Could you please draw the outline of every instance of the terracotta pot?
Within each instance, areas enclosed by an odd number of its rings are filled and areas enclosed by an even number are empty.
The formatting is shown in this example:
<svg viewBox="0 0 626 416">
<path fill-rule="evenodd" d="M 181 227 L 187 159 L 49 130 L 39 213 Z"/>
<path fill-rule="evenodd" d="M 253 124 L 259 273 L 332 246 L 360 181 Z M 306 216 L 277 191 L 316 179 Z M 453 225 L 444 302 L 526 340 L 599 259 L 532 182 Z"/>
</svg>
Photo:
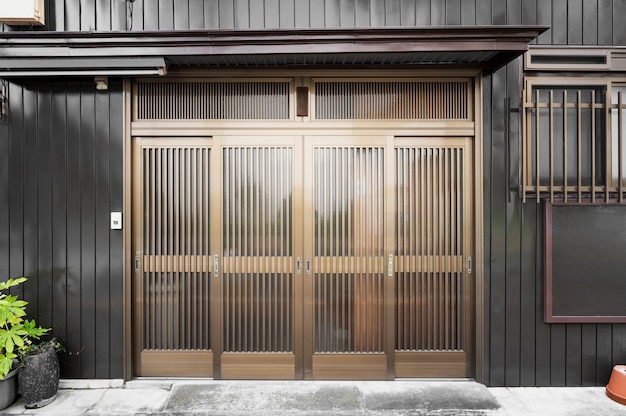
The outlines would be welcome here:
<svg viewBox="0 0 626 416">
<path fill-rule="evenodd" d="M 617 402 L 626 405 L 626 365 L 618 365 L 613 367 L 612 373 L 608 384 L 606 387 L 606 393 L 608 397 Z"/>
<path fill-rule="evenodd" d="M 23 357 L 23 367 L 20 367 L 18 374 L 19 387 L 26 408 L 37 408 L 42 407 L 54 401 L 58 390 L 60 371 L 58 359 L 55 348 L 51 346 L 38 353 L 27 355 Z"/>
</svg>

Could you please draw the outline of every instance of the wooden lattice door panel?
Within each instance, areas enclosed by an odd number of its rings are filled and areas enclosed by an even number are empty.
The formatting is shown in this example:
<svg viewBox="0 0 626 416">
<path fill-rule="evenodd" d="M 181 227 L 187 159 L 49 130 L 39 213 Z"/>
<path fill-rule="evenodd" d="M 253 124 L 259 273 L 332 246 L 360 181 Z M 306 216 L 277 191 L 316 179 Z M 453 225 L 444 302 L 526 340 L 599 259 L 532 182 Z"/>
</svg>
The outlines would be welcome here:
<svg viewBox="0 0 626 416">
<path fill-rule="evenodd" d="M 468 351 L 471 347 L 469 336 L 471 310 L 470 277 L 468 273 L 471 229 L 471 208 L 468 200 L 471 195 L 471 157 L 468 139 L 420 140 L 418 145 L 397 141 L 395 151 L 395 207 L 396 302 L 395 373 L 399 377 L 441 376 L 450 377 L 466 377 L 470 368 Z"/>
<path fill-rule="evenodd" d="M 211 257 L 211 205 L 208 197 L 211 191 L 211 148 L 209 139 L 134 139 L 134 217 L 135 276 L 133 288 L 135 301 L 135 370 L 138 375 L 212 376 L 211 327 L 211 311 L 210 307 L 212 262 Z"/>
<path fill-rule="evenodd" d="M 288 379 L 389 379 L 395 377 L 471 377 L 472 281 L 466 265 L 471 252 L 472 224 L 472 156 L 470 139 L 452 138 L 439 139 L 376 137 L 273 137 L 270 144 L 261 144 L 258 137 L 226 137 L 210 139 L 134 139 L 134 245 L 138 260 L 133 287 L 135 299 L 135 372 L 142 376 L 211 376 L 219 378 Z"/>
<path fill-rule="evenodd" d="M 305 252 L 307 256 L 306 297 L 305 326 L 307 330 L 305 368 L 310 369 L 312 378 L 324 379 L 333 378 L 384 379 L 389 377 L 386 332 L 389 317 L 385 310 L 390 295 L 386 274 L 385 230 L 386 162 L 386 138 L 360 138 L 357 146 L 343 146 L 334 144 L 332 138 L 323 140 L 310 138 L 307 149 L 305 188 L 309 191 L 305 204 Z"/>
<path fill-rule="evenodd" d="M 272 146 L 259 146 L 256 138 L 227 139 L 222 149 L 222 233 L 223 237 L 222 314 L 223 336 L 221 362 L 221 377 L 226 378 L 294 379 L 298 370 L 301 374 L 301 365 L 296 366 L 296 352 L 301 354 L 299 336 L 301 316 L 293 299 L 301 294 L 295 275 L 296 228 L 301 216 L 294 211 L 298 193 L 294 190 L 294 183 L 298 183 L 295 172 L 300 170 L 295 161 L 296 146 L 293 139 L 283 139 L 282 147 L 277 139 Z"/>
</svg>

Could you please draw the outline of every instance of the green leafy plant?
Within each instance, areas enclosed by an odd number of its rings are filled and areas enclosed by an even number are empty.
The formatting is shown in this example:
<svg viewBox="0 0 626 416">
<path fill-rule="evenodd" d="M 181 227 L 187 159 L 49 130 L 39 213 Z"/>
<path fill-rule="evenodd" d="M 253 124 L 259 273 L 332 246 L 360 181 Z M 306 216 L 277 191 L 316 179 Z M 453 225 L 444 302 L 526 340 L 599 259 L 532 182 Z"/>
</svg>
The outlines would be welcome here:
<svg viewBox="0 0 626 416">
<path fill-rule="evenodd" d="M 27 302 L 19 299 L 16 295 L 11 295 L 6 292 L 9 289 L 25 282 L 27 278 L 22 277 L 14 279 L 9 279 L 4 282 L 0 282 L 0 379 L 3 379 L 11 370 L 14 360 L 33 349 L 33 340 L 40 340 L 40 337 L 47 333 L 51 329 L 38 326 L 34 320 L 29 320 L 25 319 Z"/>
</svg>

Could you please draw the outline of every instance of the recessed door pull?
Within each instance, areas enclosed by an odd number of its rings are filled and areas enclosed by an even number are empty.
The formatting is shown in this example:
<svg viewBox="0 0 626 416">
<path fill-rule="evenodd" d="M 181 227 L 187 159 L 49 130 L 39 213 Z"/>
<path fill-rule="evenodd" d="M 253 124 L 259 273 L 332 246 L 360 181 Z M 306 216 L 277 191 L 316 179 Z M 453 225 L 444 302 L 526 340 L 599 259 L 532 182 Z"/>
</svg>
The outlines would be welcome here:
<svg viewBox="0 0 626 416">
<path fill-rule="evenodd" d="M 214 255 L 213 265 L 214 267 L 214 276 L 217 277 L 219 276 L 219 264 L 218 255 Z"/>
<path fill-rule="evenodd" d="M 299 257 L 297 257 L 296 262 L 296 274 L 299 275 L 301 274 L 301 258 Z"/>
<path fill-rule="evenodd" d="M 311 274 L 311 262 L 310 258 L 307 258 L 306 263 L 306 274 L 309 275 Z"/>
<path fill-rule="evenodd" d="M 389 277 L 393 277 L 393 256 L 391 253 L 388 257 L 388 275 Z"/>
</svg>

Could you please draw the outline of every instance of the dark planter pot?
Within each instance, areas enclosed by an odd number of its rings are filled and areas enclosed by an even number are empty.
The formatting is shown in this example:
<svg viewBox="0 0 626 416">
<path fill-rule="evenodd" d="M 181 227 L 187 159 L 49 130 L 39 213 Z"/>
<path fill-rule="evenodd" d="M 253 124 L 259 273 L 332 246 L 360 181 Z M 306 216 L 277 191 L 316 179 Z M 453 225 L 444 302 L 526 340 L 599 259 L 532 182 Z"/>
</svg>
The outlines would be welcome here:
<svg viewBox="0 0 626 416">
<path fill-rule="evenodd" d="M 23 358 L 23 366 L 19 368 L 18 376 L 19 386 L 26 408 L 37 408 L 42 407 L 52 402 L 56 397 L 58 389 L 60 373 L 58 358 L 54 347 L 50 346 L 44 350 L 35 354 L 25 355 Z"/>
<path fill-rule="evenodd" d="M 18 368 L 17 362 L 13 370 L 6 375 L 3 380 L 0 380 L 0 410 L 2 410 L 13 404 L 16 398 L 17 394 L 17 378 Z"/>
</svg>

